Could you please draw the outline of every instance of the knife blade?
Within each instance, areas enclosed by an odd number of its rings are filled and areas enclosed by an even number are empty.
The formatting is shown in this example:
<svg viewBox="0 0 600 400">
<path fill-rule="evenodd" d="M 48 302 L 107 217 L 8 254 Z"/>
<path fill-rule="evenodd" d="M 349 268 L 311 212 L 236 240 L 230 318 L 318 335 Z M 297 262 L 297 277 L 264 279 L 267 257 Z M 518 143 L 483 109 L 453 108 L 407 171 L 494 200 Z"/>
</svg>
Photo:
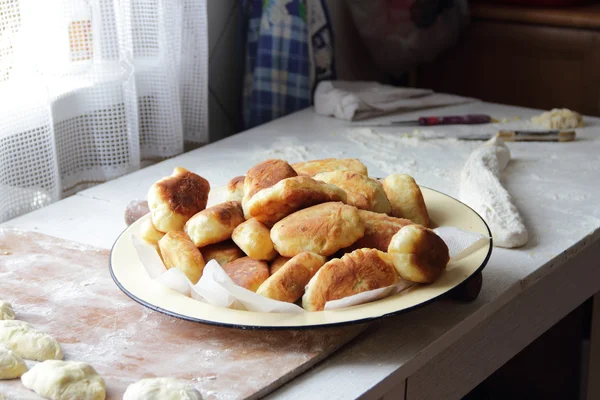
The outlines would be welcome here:
<svg viewBox="0 0 600 400">
<path fill-rule="evenodd" d="M 492 122 L 491 116 L 482 114 L 470 114 L 468 115 L 442 116 L 436 116 L 420 117 L 415 120 L 398 120 L 385 123 L 375 123 L 371 124 L 367 123 L 355 124 L 355 126 L 372 127 L 383 127 L 406 126 L 416 125 L 423 126 L 448 125 L 467 124 L 467 125 L 480 124 L 484 124 Z"/>
</svg>

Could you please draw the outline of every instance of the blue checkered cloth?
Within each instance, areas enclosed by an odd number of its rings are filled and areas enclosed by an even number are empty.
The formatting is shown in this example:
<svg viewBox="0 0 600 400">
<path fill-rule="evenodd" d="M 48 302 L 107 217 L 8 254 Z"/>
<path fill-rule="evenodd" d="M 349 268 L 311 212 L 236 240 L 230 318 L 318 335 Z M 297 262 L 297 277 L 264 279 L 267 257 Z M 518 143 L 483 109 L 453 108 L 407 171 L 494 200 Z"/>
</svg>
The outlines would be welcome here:
<svg viewBox="0 0 600 400">
<path fill-rule="evenodd" d="M 243 0 L 242 4 L 246 17 L 245 60 L 243 98 L 243 115 L 245 128 L 252 127 L 307 107 L 311 104 L 310 68 L 308 38 L 306 19 L 306 9 L 304 0 Z"/>
</svg>

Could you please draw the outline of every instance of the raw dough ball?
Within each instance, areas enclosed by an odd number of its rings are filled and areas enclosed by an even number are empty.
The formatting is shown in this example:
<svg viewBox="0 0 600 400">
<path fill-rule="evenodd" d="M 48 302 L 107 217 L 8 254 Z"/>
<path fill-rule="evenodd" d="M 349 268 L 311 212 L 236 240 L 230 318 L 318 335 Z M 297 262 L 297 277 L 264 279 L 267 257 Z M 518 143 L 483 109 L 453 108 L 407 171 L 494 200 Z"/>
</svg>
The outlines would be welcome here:
<svg viewBox="0 0 600 400">
<path fill-rule="evenodd" d="M 65 361 L 49 360 L 36 365 L 21 377 L 21 381 L 25 387 L 35 392 L 42 397 L 53 400 L 104 400 L 106 397 L 106 389 L 104 381 L 97 373 L 92 366 L 86 363 L 71 361 Z"/>
<path fill-rule="evenodd" d="M 0 380 L 7 379 L 13 379 L 18 378 L 22 375 L 27 371 L 27 367 L 25 363 L 21 357 L 20 357 L 7 347 L 0 345 Z"/>
<path fill-rule="evenodd" d="M 12 320 L 16 319 L 16 317 L 12 307 L 10 303 L 2 301 L 0 301 L 0 320 Z"/>
<path fill-rule="evenodd" d="M 552 109 L 551 111 L 545 112 L 538 116 L 532 118 L 532 123 L 548 129 L 567 129 L 581 127 L 583 126 L 583 121 L 582 116 L 578 113 L 565 108 L 561 109 Z"/>
<path fill-rule="evenodd" d="M 195 389 L 193 384 L 190 382 L 173 378 L 155 378 L 151 379 L 143 379 L 133 384 L 129 385 L 123 397 L 123 400 L 202 400 L 201 394 Z"/>
<path fill-rule="evenodd" d="M 48 334 L 38 331 L 31 325 L 25 322 L 8 320 L 9 321 L 0 321 L 0 344 L 3 344 L 10 349 L 23 358 L 27 359 L 40 361 L 49 360 L 61 360 L 64 356 L 61 348 L 57 341 Z"/>
</svg>

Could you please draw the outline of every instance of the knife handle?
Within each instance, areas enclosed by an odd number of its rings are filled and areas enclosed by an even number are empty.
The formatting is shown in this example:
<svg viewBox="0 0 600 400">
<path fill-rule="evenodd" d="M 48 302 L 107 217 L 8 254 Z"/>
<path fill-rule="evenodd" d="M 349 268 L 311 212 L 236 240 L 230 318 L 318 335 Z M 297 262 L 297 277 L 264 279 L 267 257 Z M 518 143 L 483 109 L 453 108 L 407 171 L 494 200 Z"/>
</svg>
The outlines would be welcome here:
<svg viewBox="0 0 600 400">
<path fill-rule="evenodd" d="M 473 114 L 472 115 L 444 116 L 420 117 L 418 121 L 419 125 L 426 126 L 438 125 L 461 124 L 481 124 L 490 123 L 492 119 L 489 115 Z"/>
<path fill-rule="evenodd" d="M 419 125 L 429 126 L 432 125 L 467 125 L 482 124 L 486 124 L 492 121 L 492 117 L 488 115 L 480 114 L 471 114 L 467 115 L 450 115 L 443 117 L 419 117 Z"/>
<path fill-rule="evenodd" d="M 573 141 L 575 138 L 575 131 L 559 131 L 556 130 L 552 131 L 500 131 L 497 136 L 503 140 L 512 142 L 521 141 L 541 141 L 564 142 Z"/>
</svg>

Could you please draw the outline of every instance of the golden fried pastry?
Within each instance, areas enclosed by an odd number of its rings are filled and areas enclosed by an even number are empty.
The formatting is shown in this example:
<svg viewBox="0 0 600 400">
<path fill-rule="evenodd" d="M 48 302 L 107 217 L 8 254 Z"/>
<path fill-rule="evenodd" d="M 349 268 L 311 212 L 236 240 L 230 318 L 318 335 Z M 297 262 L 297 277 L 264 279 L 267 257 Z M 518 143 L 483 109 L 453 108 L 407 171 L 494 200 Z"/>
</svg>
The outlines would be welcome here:
<svg viewBox="0 0 600 400">
<path fill-rule="evenodd" d="M 244 194 L 245 202 L 252 198 L 252 196 L 261 190 L 272 186 L 283 179 L 298 176 L 295 171 L 286 161 L 277 159 L 269 159 L 254 166 L 248 170 L 244 183 Z"/>
<path fill-rule="evenodd" d="M 314 179 L 335 185 L 343 189 L 347 195 L 347 204 L 352 205 L 360 209 L 381 213 L 391 213 L 391 205 L 384 191 L 382 186 L 378 181 L 367 176 L 353 171 L 333 171 L 320 173 L 314 176 Z"/>
<path fill-rule="evenodd" d="M 302 305 L 305 310 L 312 311 L 318 311 L 323 310 L 326 302 L 343 298 L 363 292 L 394 285 L 398 282 L 398 275 L 388 254 L 374 249 L 358 249 L 338 259 L 332 259 L 320 268 L 316 274 L 309 282 L 302 300 Z"/>
<path fill-rule="evenodd" d="M 304 292 L 305 287 L 310 280 L 325 263 L 326 258 L 315 253 L 307 252 L 303 252 L 292 258 L 266 280 L 257 290 L 257 294 L 276 300 L 288 302 L 294 302 L 300 298 Z"/>
<path fill-rule="evenodd" d="M 269 276 L 269 270 L 267 262 L 255 260 L 249 257 L 242 257 L 226 264 L 222 266 L 223 269 L 232 280 L 237 285 L 252 291 L 255 292 L 258 288 Z"/>
<path fill-rule="evenodd" d="M 368 174 L 367 167 L 357 159 L 349 158 L 344 159 L 328 158 L 329 159 L 314 160 L 292 164 L 292 166 L 298 174 L 312 177 L 319 173 L 344 170 L 353 171 L 367 176 Z"/>
<path fill-rule="evenodd" d="M 157 245 L 159 240 L 165 235 L 165 233 L 158 231 L 154 226 L 152 222 L 151 218 L 147 218 L 146 220 L 141 223 L 140 230 L 140 235 L 142 239 L 149 243 L 153 245 Z"/>
<path fill-rule="evenodd" d="M 197 283 L 201 276 L 205 265 L 204 258 L 199 250 L 189 238 L 185 232 L 181 231 L 171 231 L 161 238 L 158 243 L 161 255 L 164 263 L 167 269 L 176 268 L 182 271 L 193 284 Z"/>
<path fill-rule="evenodd" d="M 280 255 L 272 261 L 269 267 L 270 275 L 272 275 L 280 269 L 285 263 L 291 259 L 290 257 L 285 257 Z"/>
<path fill-rule="evenodd" d="M 271 238 L 278 253 L 287 257 L 293 257 L 305 251 L 310 251 L 323 256 L 330 256 L 342 248 L 349 246 L 364 236 L 365 229 L 357 208 L 338 202 L 329 202 L 307 208 L 293 213 L 275 224 L 271 231 Z"/>
<path fill-rule="evenodd" d="M 228 201 L 208 208 L 196 214 L 186 222 L 184 229 L 196 246 L 200 247 L 230 239 L 234 229 L 245 220 L 243 214 L 240 202 L 234 201 Z"/>
<path fill-rule="evenodd" d="M 388 252 L 399 275 L 404 279 L 412 282 L 423 283 L 431 283 L 438 279 L 443 272 L 449 260 L 449 251 L 447 245 L 436 233 L 429 229 L 419 225 L 407 225 L 394 235 L 388 247 Z"/>
<path fill-rule="evenodd" d="M 148 193 L 148 204 L 152 217 L 152 221 L 156 229 L 162 232 L 166 232 L 182 230 L 187 220 L 200 211 L 205 209 L 207 202 L 210 189 L 210 185 L 208 181 L 200 176 L 180 167 L 174 169 L 173 175 L 161 179 L 151 186 Z"/>
<path fill-rule="evenodd" d="M 231 179 L 228 183 L 226 189 L 227 194 L 226 196 L 226 200 L 231 201 L 242 201 L 244 193 L 244 184 L 245 176 L 238 176 Z"/>
<path fill-rule="evenodd" d="M 274 259 L 278 255 L 274 248 L 273 243 L 270 237 L 270 231 L 261 223 L 255 219 L 251 218 L 237 226 L 232 233 L 232 240 L 250 257 L 256 260 L 262 260 L 269 261 Z"/>
<path fill-rule="evenodd" d="M 213 244 L 200 248 L 200 250 L 206 262 L 212 259 L 216 260 L 221 266 L 237 259 L 245 256 L 244 252 L 231 240 L 227 240 L 225 241 Z"/>
<path fill-rule="evenodd" d="M 387 252 L 389 244 L 393 236 L 402 228 L 413 223 L 411 220 L 392 217 L 384 214 L 363 210 L 359 210 L 359 215 L 365 226 L 365 233 L 363 237 L 348 247 L 340 251 L 347 253 L 360 248 L 372 248 Z"/>
<path fill-rule="evenodd" d="M 307 177 L 298 176 L 281 180 L 281 181 L 269 188 L 262 190 L 254 195 L 245 205 L 244 211 L 248 218 L 253 217 L 264 224 L 265 226 L 270 227 L 278 221 L 294 212 L 313 205 L 327 202 L 346 201 L 346 193 L 341 189 L 336 186 Z"/>
<path fill-rule="evenodd" d="M 431 226 L 429 217 L 422 193 L 419 187 L 411 176 L 403 174 L 392 174 L 383 180 L 383 187 L 387 196 L 391 203 L 392 208 L 391 215 L 395 217 L 408 219 L 417 224 L 427 227 Z"/>
</svg>

